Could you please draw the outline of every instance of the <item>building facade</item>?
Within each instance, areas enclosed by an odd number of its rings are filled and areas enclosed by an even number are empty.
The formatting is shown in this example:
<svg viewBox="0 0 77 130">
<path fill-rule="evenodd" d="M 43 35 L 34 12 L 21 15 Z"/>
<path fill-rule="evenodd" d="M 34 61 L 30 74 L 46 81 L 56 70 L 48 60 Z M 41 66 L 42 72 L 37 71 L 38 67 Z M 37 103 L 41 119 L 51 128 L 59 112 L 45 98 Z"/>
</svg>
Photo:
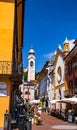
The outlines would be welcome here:
<svg viewBox="0 0 77 130">
<path fill-rule="evenodd" d="M 41 72 L 38 73 L 36 77 L 37 82 L 38 86 L 38 94 L 40 98 L 45 97 L 43 96 L 47 95 L 47 82 L 48 72 L 48 68 L 47 70 L 48 66 L 48 60 L 42 69 Z"/>
<path fill-rule="evenodd" d="M 64 60 L 71 51 L 71 50 L 74 46 L 73 42 L 69 42 L 71 41 L 66 38 L 64 42 L 64 50 L 62 49 L 60 45 L 59 45 L 56 53 L 54 57 L 55 58 L 54 63 L 55 63 L 54 66 L 55 67 L 54 72 L 54 77 L 55 77 L 54 81 L 55 93 L 56 93 L 55 96 L 56 101 L 58 99 L 59 100 L 65 98 L 65 92 L 67 92 L 68 88 L 67 78 L 65 78 L 69 75 L 67 74 L 66 73 L 65 69 L 66 67 L 65 66 L 67 65 L 66 60 Z M 66 103 L 56 103 L 56 109 L 62 110 L 60 109 L 66 109 Z M 68 68 L 69 70 L 69 67 Z"/>
<path fill-rule="evenodd" d="M 54 65 L 55 63 L 54 68 L 54 85 L 56 96 L 55 97 L 56 101 L 58 99 L 59 100 L 63 98 L 64 98 L 64 92 L 66 89 L 65 79 L 64 74 L 64 65 L 65 65 L 63 60 L 64 56 L 64 52 L 59 44 L 56 54 L 55 55 Z M 63 103 L 64 104 L 56 103 L 56 109 L 60 109 L 58 110 L 63 109 L 65 109 L 65 104 Z"/>
<path fill-rule="evenodd" d="M 76 39 L 74 43 L 73 43 L 75 46 L 73 48 L 64 59 L 65 63 L 65 78 L 67 82 L 68 88 L 67 92 L 66 90 L 65 93 L 65 97 L 71 97 L 75 95 L 77 95 L 77 43 Z"/>
<path fill-rule="evenodd" d="M 23 21 L 24 1 L 22 0 L 0 0 L 0 127 L 3 127 L 4 125 L 4 114 L 7 109 L 10 114 L 12 105 L 13 104 L 15 99 L 14 99 L 16 92 L 17 89 L 19 85 L 22 81 L 21 82 L 22 72 L 22 56 L 23 38 Z"/>
<path fill-rule="evenodd" d="M 53 84 L 54 82 L 53 77 L 54 79 L 53 72 L 53 68 L 54 70 L 53 65 L 53 61 L 51 60 L 49 61 L 47 61 L 42 70 L 40 71 L 42 72 L 39 72 L 36 78 L 38 86 L 38 94 L 41 100 L 43 99 L 47 100 L 48 104 L 49 109 L 51 107 L 51 103 L 50 102 L 54 97 L 54 85 Z"/>
</svg>

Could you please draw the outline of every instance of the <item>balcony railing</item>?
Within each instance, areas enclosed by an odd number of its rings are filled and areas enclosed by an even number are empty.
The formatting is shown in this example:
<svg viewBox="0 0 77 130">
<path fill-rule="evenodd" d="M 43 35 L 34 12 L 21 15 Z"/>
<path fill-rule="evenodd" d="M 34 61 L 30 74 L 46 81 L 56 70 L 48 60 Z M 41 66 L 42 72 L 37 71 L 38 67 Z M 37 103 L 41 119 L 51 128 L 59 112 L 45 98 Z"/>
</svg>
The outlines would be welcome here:
<svg viewBox="0 0 77 130">
<path fill-rule="evenodd" d="M 20 66 L 17 62 L 7 61 L 0 61 L 0 75 L 21 75 L 22 73 L 22 63 Z"/>
</svg>

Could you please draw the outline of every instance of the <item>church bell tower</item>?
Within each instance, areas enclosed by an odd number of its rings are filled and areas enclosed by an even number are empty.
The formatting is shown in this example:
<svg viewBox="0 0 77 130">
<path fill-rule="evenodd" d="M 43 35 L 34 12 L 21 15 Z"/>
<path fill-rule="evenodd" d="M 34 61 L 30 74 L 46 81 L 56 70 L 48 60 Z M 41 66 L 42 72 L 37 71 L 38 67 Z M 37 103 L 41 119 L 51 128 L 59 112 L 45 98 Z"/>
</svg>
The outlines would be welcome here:
<svg viewBox="0 0 77 130">
<path fill-rule="evenodd" d="M 35 61 L 36 57 L 35 59 L 35 53 L 33 49 L 34 48 L 30 48 L 29 52 L 28 53 L 28 81 L 35 80 Z"/>
</svg>

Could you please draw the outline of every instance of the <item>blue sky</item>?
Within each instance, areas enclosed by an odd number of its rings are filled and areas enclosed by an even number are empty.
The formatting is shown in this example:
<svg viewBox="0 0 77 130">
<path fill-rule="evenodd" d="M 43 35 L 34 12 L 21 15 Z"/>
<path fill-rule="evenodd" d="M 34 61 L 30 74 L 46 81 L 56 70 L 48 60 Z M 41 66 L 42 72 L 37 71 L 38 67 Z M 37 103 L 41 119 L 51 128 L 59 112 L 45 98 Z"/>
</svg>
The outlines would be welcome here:
<svg viewBox="0 0 77 130">
<path fill-rule="evenodd" d="M 66 37 L 69 39 L 67 40 L 76 39 L 77 37 L 77 0 L 26 0 L 25 6 L 24 23 L 24 36 L 23 40 L 24 44 L 23 51 L 23 64 L 24 68 L 27 67 L 27 62 L 28 52 L 32 44 L 34 51 L 35 49 L 36 61 L 36 71 L 41 71 L 42 68 L 47 60 L 49 60 L 49 53 L 50 55 L 51 53 L 51 57 L 50 59 L 53 59 L 52 55 L 57 48 L 58 48 L 58 44 L 61 44 L 62 48 L 63 46 L 63 42 L 64 42 Z"/>
</svg>

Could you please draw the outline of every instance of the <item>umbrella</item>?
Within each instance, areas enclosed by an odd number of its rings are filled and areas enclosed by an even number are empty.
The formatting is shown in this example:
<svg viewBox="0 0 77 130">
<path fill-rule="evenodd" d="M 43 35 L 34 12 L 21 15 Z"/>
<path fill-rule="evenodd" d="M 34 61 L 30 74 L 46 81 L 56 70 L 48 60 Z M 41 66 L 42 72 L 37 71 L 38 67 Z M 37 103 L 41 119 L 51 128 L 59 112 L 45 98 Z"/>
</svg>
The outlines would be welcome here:
<svg viewBox="0 0 77 130">
<path fill-rule="evenodd" d="M 40 103 L 40 102 L 39 98 L 38 100 L 31 100 L 30 103 L 35 103 L 36 104 Z"/>
<path fill-rule="evenodd" d="M 54 104 L 60 101 L 61 100 L 59 100 L 53 99 L 55 100 L 51 100 L 50 103 L 53 104 Z"/>
<path fill-rule="evenodd" d="M 77 97 L 75 96 L 68 98 L 64 98 L 59 101 L 59 102 L 70 103 L 77 103 Z"/>
</svg>

